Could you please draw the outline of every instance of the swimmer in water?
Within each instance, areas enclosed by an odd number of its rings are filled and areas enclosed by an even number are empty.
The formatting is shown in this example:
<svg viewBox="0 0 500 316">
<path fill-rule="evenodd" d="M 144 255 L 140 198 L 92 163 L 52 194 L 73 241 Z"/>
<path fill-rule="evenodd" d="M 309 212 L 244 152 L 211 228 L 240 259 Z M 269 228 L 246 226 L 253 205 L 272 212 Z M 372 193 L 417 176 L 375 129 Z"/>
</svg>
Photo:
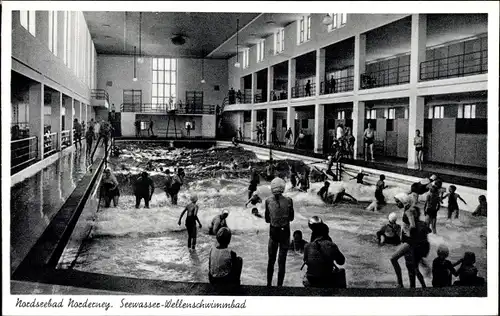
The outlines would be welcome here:
<svg viewBox="0 0 500 316">
<path fill-rule="evenodd" d="M 194 250 L 196 245 L 197 231 L 196 222 L 198 222 L 200 230 L 203 227 L 197 216 L 199 208 L 196 203 L 198 199 L 196 195 L 192 195 L 190 199 L 192 201 L 185 208 L 181 214 L 178 223 L 180 227 L 182 218 L 186 212 L 185 225 L 187 229 L 188 233 L 188 248 Z"/>
<path fill-rule="evenodd" d="M 297 172 L 295 166 L 296 165 L 289 165 L 290 169 L 290 181 L 293 189 L 294 188 L 297 186 L 297 176 L 298 178 Z"/>
<path fill-rule="evenodd" d="M 370 184 L 366 183 L 363 181 L 364 177 L 368 175 L 364 173 L 363 169 L 359 169 L 359 171 L 357 175 L 351 178 L 351 180 L 356 179 L 358 184 L 368 185 Z"/>
<path fill-rule="evenodd" d="M 448 219 L 451 220 L 452 218 L 453 213 L 455 212 L 455 219 L 459 219 L 459 213 L 458 200 L 460 200 L 465 204 L 467 204 L 463 199 L 457 192 L 456 194 L 456 186 L 452 185 L 450 185 L 449 189 L 449 193 L 445 194 L 442 199 L 448 198 Z"/>
<path fill-rule="evenodd" d="M 257 191 L 257 187 L 260 182 L 260 177 L 256 170 L 252 168 L 250 174 L 250 183 L 248 189 L 248 198 L 251 199 L 255 191 Z"/>
<path fill-rule="evenodd" d="M 289 249 L 292 251 L 298 252 L 299 253 L 303 253 L 304 251 L 305 245 L 308 243 L 303 239 L 303 235 L 301 230 L 295 230 L 293 234 L 293 239 L 291 240 Z"/>
<path fill-rule="evenodd" d="M 253 215 L 259 218 L 262 218 L 262 216 L 259 212 L 257 208 L 253 207 L 251 212 L 252 214 Z"/>
<path fill-rule="evenodd" d="M 379 245 L 386 244 L 399 245 L 401 241 L 401 226 L 397 222 L 397 214 L 393 212 L 388 215 L 388 223 L 382 226 L 382 227 L 377 233 L 377 237 Z"/>
<path fill-rule="evenodd" d="M 325 180 L 324 185 L 318 192 L 317 195 L 321 197 L 321 199 L 325 202 L 327 202 L 328 195 L 328 191 L 330 184 L 327 180 L 326 182 Z"/>
<path fill-rule="evenodd" d="M 261 203 L 262 203 L 262 199 L 260 198 L 258 194 L 253 194 L 251 198 L 245 203 L 245 207 L 249 206 L 248 205 L 248 204 L 252 204 L 255 207 L 256 204 Z"/>
<path fill-rule="evenodd" d="M 354 197 L 347 193 L 346 192 L 345 188 L 341 187 L 339 191 L 331 195 L 327 198 L 330 203 L 335 204 L 343 202 L 353 202 L 358 203 L 357 199 L 354 198 Z M 349 198 L 349 200 L 344 199 L 346 198 Z"/>
</svg>

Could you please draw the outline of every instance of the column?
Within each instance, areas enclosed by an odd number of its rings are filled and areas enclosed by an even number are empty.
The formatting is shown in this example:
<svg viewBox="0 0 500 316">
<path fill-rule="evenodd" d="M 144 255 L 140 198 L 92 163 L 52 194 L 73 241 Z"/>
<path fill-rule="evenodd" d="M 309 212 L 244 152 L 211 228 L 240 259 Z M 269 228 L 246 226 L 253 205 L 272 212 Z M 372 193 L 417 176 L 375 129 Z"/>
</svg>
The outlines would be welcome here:
<svg viewBox="0 0 500 316">
<path fill-rule="evenodd" d="M 297 136 L 295 130 L 295 118 L 296 112 L 294 107 L 290 106 L 288 106 L 287 109 L 287 129 L 290 128 L 291 128 L 293 136 L 293 140 Z"/>
<path fill-rule="evenodd" d="M 251 141 L 256 141 L 256 132 L 255 132 L 257 128 L 257 111 L 255 110 L 251 110 Z"/>
<path fill-rule="evenodd" d="M 353 114 L 352 112 L 353 125 L 352 132 L 355 137 L 354 156 L 355 159 L 363 155 L 364 151 L 364 145 L 363 138 L 365 119 L 365 102 L 356 100 L 354 100 L 353 105 Z"/>
<path fill-rule="evenodd" d="M 82 122 L 85 122 L 87 126 L 88 121 L 87 118 L 87 105 L 83 103 L 81 105 L 82 116 L 81 118 Z"/>
<path fill-rule="evenodd" d="M 425 97 L 419 97 L 417 93 L 417 86 L 420 75 L 420 66 L 421 62 L 425 61 L 426 54 L 427 30 L 427 16 L 424 14 L 412 14 L 411 43 L 410 68 L 410 86 L 409 109 L 408 113 L 409 117 L 408 146 L 408 153 L 407 168 L 414 169 L 418 168 L 415 148 L 413 141 L 416 134 L 416 129 L 420 130 L 422 138 L 424 134 L 424 119 Z"/>
<path fill-rule="evenodd" d="M 43 159 L 44 141 L 44 85 L 40 83 L 36 83 L 29 86 L 29 119 L 30 137 L 37 136 L 37 152 L 38 150 L 37 159 Z"/>
<path fill-rule="evenodd" d="M 252 73 L 251 75 L 252 81 L 251 98 L 252 98 L 251 101 L 252 104 L 255 103 L 255 96 L 257 88 L 257 73 Z"/>
<path fill-rule="evenodd" d="M 274 69 L 271 65 L 271 67 L 268 67 L 267 86 L 267 91 L 268 95 L 267 98 L 268 102 L 273 101 L 272 99 L 272 95 L 271 91 L 275 90 L 274 89 Z"/>
<path fill-rule="evenodd" d="M 269 108 L 267 109 L 266 124 L 266 142 L 269 146 L 272 143 L 271 132 L 273 125 L 273 109 Z"/>
<path fill-rule="evenodd" d="M 52 93 L 51 102 L 51 133 L 57 133 L 56 140 L 57 143 L 52 145 L 58 150 L 62 149 L 61 148 L 61 141 L 62 119 L 62 93 L 56 91 Z"/>
<path fill-rule="evenodd" d="M 295 85 L 296 79 L 296 60 L 292 58 L 292 59 L 289 60 L 288 65 L 288 99 L 291 99 L 292 97 L 292 87 L 296 86 Z"/>
<path fill-rule="evenodd" d="M 366 61 L 366 34 L 355 34 L 354 55 L 354 89 L 355 93 L 361 89 L 361 74 L 365 73 Z"/>
<path fill-rule="evenodd" d="M 74 118 L 78 119 L 78 120 L 81 124 L 82 110 L 82 103 L 79 102 L 81 101 L 74 100 Z"/>
<path fill-rule="evenodd" d="M 314 152 L 317 153 L 322 153 L 323 151 L 324 133 L 324 124 L 325 120 L 324 115 L 324 105 L 322 104 L 315 104 L 315 115 L 314 138 Z"/>
<path fill-rule="evenodd" d="M 71 131 L 73 130 L 73 123 L 74 109 L 73 105 L 74 101 L 73 99 L 69 97 L 65 97 L 64 99 L 63 97 L 63 102 L 65 109 L 65 130 L 70 132 L 69 135 L 70 144 L 74 143 L 73 142 L 73 139 Z"/>
<path fill-rule="evenodd" d="M 316 52 L 316 88 L 315 92 L 316 91 L 315 95 L 318 96 L 322 93 L 320 93 L 321 87 L 321 83 L 325 81 L 325 49 L 323 48 L 321 49 L 317 49 Z"/>
</svg>

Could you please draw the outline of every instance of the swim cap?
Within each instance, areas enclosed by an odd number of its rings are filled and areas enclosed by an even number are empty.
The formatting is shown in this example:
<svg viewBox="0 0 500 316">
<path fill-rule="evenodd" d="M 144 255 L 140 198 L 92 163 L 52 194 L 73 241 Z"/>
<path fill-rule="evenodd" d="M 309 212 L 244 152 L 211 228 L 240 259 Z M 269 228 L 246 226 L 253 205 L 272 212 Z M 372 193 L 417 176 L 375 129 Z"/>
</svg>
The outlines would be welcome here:
<svg viewBox="0 0 500 316">
<path fill-rule="evenodd" d="M 284 180 L 278 177 L 274 179 L 273 179 L 270 186 L 271 186 L 271 192 L 274 194 L 281 194 L 284 192 L 286 184 Z"/>
<path fill-rule="evenodd" d="M 437 255 L 439 256 L 441 255 L 445 257 L 448 257 L 449 253 L 449 250 L 447 246 L 443 244 L 439 245 L 439 246 L 437 250 Z"/>
<path fill-rule="evenodd" d="M 359 173 L 363 173 L 363 169 L 359 169 Z"/>
<path fill-rule="evenodd" d="M 106 168 L 105 171 L 106 173 L 110 173 L 112 171 L 108 168 Z"/>
<path fill-rule="evenodd" d="M 192 194 L 190 198 L 191 202 L 195 203 L 193 202 L 197 202 L 198 198 L 196 194 L 193 194 L 193 196 Z"/>
<path fill-rule="evenodd" d="M 434 175 L 431 175 L 429 179 L 432 181 L 436 180 L 437 178 L 437 176 L 433 174 Z"/>
<path fill-rule="evenodd" d="M 333 157 L 332 156 L 328 156 L 328 160 L 331 160 Z"/>
<path fill-rule="evenodd" d="M 390 222 L 396 222 L 397 220 L 397 214 L 394 212 L 393 212 L 389 214 L 388 217 L 388 218 Z"/>
<path fill-rule="evenodd" d="M 401 193 L 396 194 L 394 198 L 395 200 L 400 202 L 404 205 L 406 205 L 410 204 L 410 197 L 405 193 L 401 192 Z"/>
<path fill-rule="evenodd" d="M 227 210 L 223 210 L 222 214 L 229 214 L 229 211 Z"/>
<path fill-rule="evenodd" d="M 308 222 L 309 225 L 319 224 L 323 223 L 323 222 L 321 218 L 317 216 L 314 216 L 310 218 Z"/>
<path fill-rule="evenodd" d="M 223 227 L 218 230 L 216 237 L 217 242 L 221 245 L 225 246 L 229 244 L 232 236 L 230 229 L 226 227 Z"/>
</svg>

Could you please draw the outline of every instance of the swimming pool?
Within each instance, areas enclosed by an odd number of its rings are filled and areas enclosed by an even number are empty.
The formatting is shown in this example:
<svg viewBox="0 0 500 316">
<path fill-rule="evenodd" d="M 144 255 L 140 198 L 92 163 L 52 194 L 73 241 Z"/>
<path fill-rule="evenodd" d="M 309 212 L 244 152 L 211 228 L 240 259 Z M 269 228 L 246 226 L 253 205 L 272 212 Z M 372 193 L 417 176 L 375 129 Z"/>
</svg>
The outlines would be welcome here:
<svg viewBox="0 0 500 316">
<path fill-rule="evenodd" d="M 241 279 L 243 284 L 256 285 L 266 285 L 268 226 L 263 219 L 251 215 L 251 207 L 245 208 L 248 183 L 246 175 L 248 163 L 258 166 L 264 165 L 252 153 L 241 149 L 205 150 L 167 150 L 163 147 L 123 144 L 121 156 L 112 159 L 111 166 L 121 184 L 120 206 L 99 210 L 91 236 L 84 244 L 74 269 L 120 276 L 190 282 L 208 282 L 208 253 L 215 240 L 208 233 L 208 227 L 213 217 L 227 208 L 230 212 L 227 222 L 233 233 L 230 246 L 244 261 Z M 285 195 L 294 199 L 295 219 L 291 224 L 291 231 L 302 230 L 306 242 L 311 236 L 306 222 L 311 216 L 318 215 L 329 225 L 331 237 L 346 257 L 345 265 L 348 287 L 395 287 L 396 279 L 389 258 L 396 248 L 392 246 L 378 246 L 375 233 L 386 220 L 388 214 L 397 208 L 391 203 L 378 212 L 365 212 L 366 203 L 327 206 L 315 195 L 322 183 L 311 183 L 311 190 L 307 193 L 287 189 Z M 450 261 L 457 261 L 466 250 L 475 252 L 480 276 L 486 277 L 486 218 L 471 217 L 469 213 L 462 212 L 458 221 L 446 222 L 446 210 L 441 210 L 438 216 L 438 234 L 429 236 L 432 248 L 428 259 L 429 264 L 434 257 L 439 243 L 446 243 L 450 249 Z M 150 171 L 155 182 L 156 189 L 149 209 L 135 209 L 135 198 L 132 194 L 129 179 L 131 174 L 136 174 L 145 168 L 150 159 L 157 171 Z M 199 230 L 196 251 L 191 253 L 187 247 L 187 233 L 185 227 L 177 225 L 179 216 L 192 193 L 198 194 L 199 216 L 204 228 Z M 163 191 L 163 173 L 158 170 L 177 164 L 185 168 L 187 180 L 179 195 L 179 206 L 172 206 Z M 302 286 L 302 255 L 289 251 L 284 286 Z M 353 182 L 332 183 L 331 190 L 344 186 L 347 192 L 361 201 L 372 201 L 374 187 L 360 185 Z M 243 171 L 234 175 L 231 171 L 213 171 L 206 167 L 219 161 L 228 162 L 232 156 L 236 159 Z M 264 199 L 270 196 L 269 183 L 262 181 L 257 193 Z M 402 189 L 390 188 L 384 192 L 388 201 Z M 425 281 L 430 287 L 431 279 L 428 274 Z M 263 205 L 259 205 L 259 212 L 264 213 Z M 409 284 L 404 271 L 405 287 Z"/>
</svg>

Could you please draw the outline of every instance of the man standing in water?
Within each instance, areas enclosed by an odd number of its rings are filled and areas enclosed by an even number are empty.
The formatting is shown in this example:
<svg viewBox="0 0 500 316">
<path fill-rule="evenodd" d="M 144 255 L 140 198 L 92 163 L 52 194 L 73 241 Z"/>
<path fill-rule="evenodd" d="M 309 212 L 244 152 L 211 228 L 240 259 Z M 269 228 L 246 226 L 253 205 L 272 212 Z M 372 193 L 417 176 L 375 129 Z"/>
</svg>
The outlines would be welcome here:
<svg viewBox="0 0 500 316">
<path fill-rule="evenodd" d="M 153 194 L 155 188 L 153 181 L 149 176 L 148 172 L 142 172 L 141 176 L 137 179 L 134 188 L 134 193 L 136 197 L 136 203 L 135 208 L 139 208 L 141 200 L 144 199 L 146 208 L 149 208 L 149 202 Z"/>
<path fill-rule="evenodd" d="M 196 203 L 198 199 L 197 195 L 192 195 L 190 199 L 192 201 L 185 208 L 181 214 L 178 223 L 180 227 L 183 215 L 186 213 L 185 225 L 187 229 L 188 233 L 188 248 L 194 250 L 196 245 L 197 231 L 196 222 L 198 222 L 200 230 L 203 227 L 197 216 L 199 207 Z"/>
<path fill-rule="evenodd" d="M 275 178 L 271 183 L 271 191 L 273 196 L 265 200 L 265 221 L 270 224 L 270 231 L 268 247 L 267 286 L 271 286 L 278 249 L 279 247 L 278 268 L 278 275 L 277 286 L 283 286 L 286 266 L 286 259 L 289 247 L 290 235 L 290 224 L 294 219 L 294 215 L 293 202 L 291 198 L 282 195 L 285 189 L 285 181 L 280 178 Z"/>
</svg>

